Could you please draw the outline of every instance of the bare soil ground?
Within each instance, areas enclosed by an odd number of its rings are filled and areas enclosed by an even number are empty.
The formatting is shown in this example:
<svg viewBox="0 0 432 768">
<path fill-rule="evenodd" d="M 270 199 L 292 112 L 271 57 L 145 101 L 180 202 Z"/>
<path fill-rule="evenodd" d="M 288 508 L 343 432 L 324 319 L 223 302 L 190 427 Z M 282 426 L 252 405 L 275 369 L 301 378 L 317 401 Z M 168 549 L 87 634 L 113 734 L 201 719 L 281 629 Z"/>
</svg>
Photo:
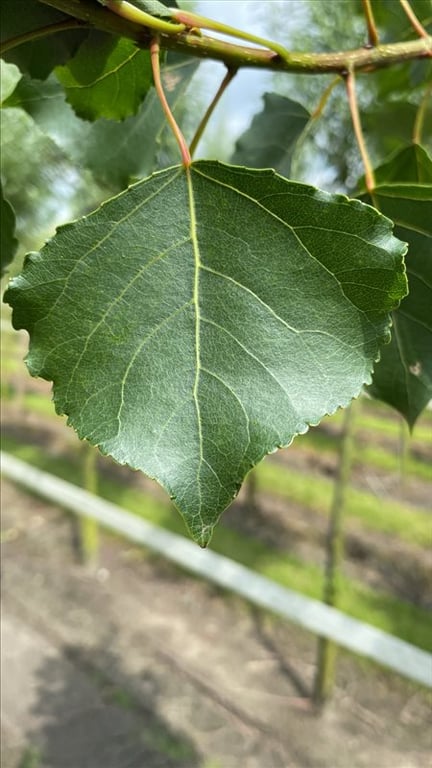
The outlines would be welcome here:
<svg viewBox="0 0 432 768">
<path fill-rule="evenodd" d="M 100 566 L 93 572 L 76 562 L 73 519 L 5 482 L 3 489 L 3 768 L 258 768 L 427 768 L 431 765 L 432 734 L 427 725 L 432 710 L 429 694 L 373 666 L 341 654 L 334 698 L 323 713 L 316 713 L 309 702 L 315 667 L 315 640 L 311 635 L 271 617 L 114 537 L 104 536 Z"/>
</svg>

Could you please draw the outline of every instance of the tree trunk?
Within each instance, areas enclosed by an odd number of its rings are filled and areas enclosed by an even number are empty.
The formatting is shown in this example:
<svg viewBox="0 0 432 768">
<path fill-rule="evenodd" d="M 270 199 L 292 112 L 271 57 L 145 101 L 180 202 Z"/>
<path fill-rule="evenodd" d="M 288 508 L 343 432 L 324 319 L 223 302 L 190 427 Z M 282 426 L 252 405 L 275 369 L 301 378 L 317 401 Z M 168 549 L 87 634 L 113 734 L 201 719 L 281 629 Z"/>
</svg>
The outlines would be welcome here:
<svg viewBox="0 0 432 768">
<path fill-rule="evenodd" d="M 335 606 L 338 598 L 340 577 L 344 552 L 343 531 L 343 516 L 346 498 L 346 493 L 349 486 L 352 462 L 353 432 L 353 421 L 352 404 L 346 409 L 341 438 L 337 476 L 335 480 L 326 543 L 326 560 L 324 580 L 323 602 L 331 606 Z M 337 646 L 331 641 L 324 637 L 318 637 L 317 666 L 314 690 L 314 700 L 317 705 L 322 706 L 331 695 L 334 683 Z"/>
</svg>

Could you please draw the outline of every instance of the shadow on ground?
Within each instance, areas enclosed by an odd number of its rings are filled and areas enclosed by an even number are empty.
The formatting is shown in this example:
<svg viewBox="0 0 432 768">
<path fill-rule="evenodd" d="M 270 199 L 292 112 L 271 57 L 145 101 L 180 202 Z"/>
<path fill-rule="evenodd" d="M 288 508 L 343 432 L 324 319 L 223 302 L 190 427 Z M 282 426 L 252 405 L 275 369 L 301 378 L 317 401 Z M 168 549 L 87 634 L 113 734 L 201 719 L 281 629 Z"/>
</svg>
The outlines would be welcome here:
<svg viewBox="0 0 432 768">
<path fill-rule="evenodd" d="M 45 659 L 37 671 L 35 682 L 37 698 L 32 708 L 32 719 L 37 724 L 25 734 L 27 745 L 18 764 L 20 768 L 197 768 L 203 764 L 190 741 L 183 734 L 174 732 L 158 712 L 158 699 L 155 681 L 147 671 L 139 680 L 140 689 L 146 693 L 137 699 L 131 692 L 136 686 L 136 681 L 130 680 L 124 671 L 121 659 L 108 650 L 110 642 L 107 637 L 107 646 L 87 651 L 72 645 L 64 648 L 62 653 Z"/>
</svg>

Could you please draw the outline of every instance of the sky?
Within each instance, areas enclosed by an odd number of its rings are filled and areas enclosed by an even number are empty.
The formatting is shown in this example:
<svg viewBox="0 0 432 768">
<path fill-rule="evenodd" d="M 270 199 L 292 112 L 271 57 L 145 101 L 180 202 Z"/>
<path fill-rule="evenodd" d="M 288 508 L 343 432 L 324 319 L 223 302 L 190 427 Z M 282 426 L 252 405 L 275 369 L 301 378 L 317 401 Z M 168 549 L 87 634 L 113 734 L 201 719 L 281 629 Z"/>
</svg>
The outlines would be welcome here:
<svg viewBox="0 0 432 768">
<path fill-rule="evenodd" d="M 254 69 L 243 69 L 235 77 L 214 113 L 207 132 L 199 146 L 196 157 L 205 156 L 207 148 L 217 139 L 226 142 L 226 160 L 231 155 L 235 141 L 249 125 L 253 116 L 263 108 L 262 96 L 265 92 L 274 90 L 271 72 Z M 288 22 L 276 28 L 276 33 L 270 32 L 268 23 L 277 19 L 277 13 L 289 7 L 289 25 L 293 30 L 301 21 L 301 3 L 297 0 L 233 0 L 200 0 L 193 5 L 195 12 L 246 31 L 275 40 L 284 44 L 289 43 Z M 209 103 L 224 76 L 226 70 L 223 64 L 213 61 L 202 63 L 195 77 L 204 97 L 208 94 Z M 266 5 L 271 7 L 271 14 L 266 14 Z"/>
</svg>

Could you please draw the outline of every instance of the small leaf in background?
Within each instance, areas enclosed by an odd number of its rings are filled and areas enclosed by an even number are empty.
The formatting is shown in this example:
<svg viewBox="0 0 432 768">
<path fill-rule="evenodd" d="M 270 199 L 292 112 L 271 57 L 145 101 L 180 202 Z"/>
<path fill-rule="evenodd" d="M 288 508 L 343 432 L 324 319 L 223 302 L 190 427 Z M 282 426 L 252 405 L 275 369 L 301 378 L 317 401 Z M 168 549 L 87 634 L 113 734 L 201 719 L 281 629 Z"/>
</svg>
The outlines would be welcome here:
<svg viewBox="0 0 432 768">
<path fill-rule="evenodd" d="M 402 257 L 406 246 L 392 236 L 391 222 L 367 205 L 286 180 L 271 171 L 255 171 L 201 160 L 187 170 L 181 167 L 169 168 L 133 186 L 83 220 L 63 226 L 39 254 L 30 256 L 23 274 L 12 282 L 5 299 L 14 307 L 13 326 L 28 329 L 32 340 L 27 361 L 31 373 L 54 381 L 56 411 L 67 414 L 78 434 L 115 458 L 157 479 L 169 492 L 197 543 L 207 544 L 219 516 L 235 496 L 246 474 L 264 455 L 290 443 L 295 436 L 351 400 L 370 379 L 373 363 L 389 335 L 390 313 L 407 290 Z"/>
<path fill-rule="evenodd" d="M 362 123 L 367 134 L 369 143 L 373 146 L 380 163 L 384 161 L 390 154 L 403 149 L 411 143 L 415 121 L 418 111 L 418 104 L 411 103 L 407 100 L 397 100 L 374 103 L 362 112 Z M 429 152 L 432 148 L 432 132 L 425 131 L 425 147 Z M 432 109 L 428 106 L 426 110 L 425 126 L 429 123 L 432 117 Z"/>
<path fill-rule="evenodd" d="M 0 58 L 0 81 L 1 85 L 0 102 L 1 104 L 9 98 L 15 89 L 22 76 L 20 70 L 13 64 L 8 64 Z"/>
<path fill-rule="evenodd" d="M 230 161 L 234 164 L 257 168 L 273 168 L 283 175 L 289 176 L 292 158 L 296 143 L 310 119 L 310 115 L 304 107 L 284 96 L 272 93 L 265 93 L 263 97 L 264 101 L 264 109 L 254 117 L 248 130 L 237 140 L 235 150 Z"/>
<path fill-rule="evenodd" d="M 88 34 L 88 29 L 79 29 L 62 31 L 49 37 L 49 42 L 45 39 L 31 41 L 13 48 L 2 55 L 4 59 L 17 65 L 21 71 L 37 79 L 45 79 L 54 67 L 65 62 L 75 51 Z M 36 0 L 1 0 L 0 6 L 1 18 L 1 42 L 29 32 L 64 21 L 70 20 L 70 16 Z"/>
<path fill-rule="evenodd" d="M 430 157 L 426 150 L 419 144 L 411 144 L 393 155 L 389 160 L 376 169 L 374 173 L 377 186 L 384 185 L 394 182 L 399 183 L 407 183 L 432 184 L 432 162 Z"/>
<path fill-rule="evenodd" d="M 17 250 L 18 242 L 15 236 L 15 215 L 11 206 L 3 195 L 3 189 L 0 182 L 0 244 L 1 266 L 1 276 L 3 276 L 8 266 L 12 261 Z"/>
<path fill-rule="evenodd" d="M 132 41 L 99 32 L 92 32 L 80 47 L 75 56 L 63 66 L 56 68 L 55 73 L 65 90 L 68 101 L 78 116 L 88 120 L 95 120 L 101 117 L 116 120 L 121 120 L 136 113 L 152 83 L 150 56 L 149 51 L 139 49 Z"/>
<path fill-rule="evenodd" d="M 409 243 L 406 261 L 409 284 L 409 294 L 393 313 L 392 344 L 382 349 L 380 362 L 375 367 L 372 385 L 367 389 L 372 396 L 383 401 L 397 409 L 405 418 L 411 428 L 432 397 L 432 160 L 420 146 L 413 146 L 405 149 L 395 155 L 375 172 L 378 184 L 373 197 L 380 210 L 395 221 L 395 235 Z"/>
</svg>

